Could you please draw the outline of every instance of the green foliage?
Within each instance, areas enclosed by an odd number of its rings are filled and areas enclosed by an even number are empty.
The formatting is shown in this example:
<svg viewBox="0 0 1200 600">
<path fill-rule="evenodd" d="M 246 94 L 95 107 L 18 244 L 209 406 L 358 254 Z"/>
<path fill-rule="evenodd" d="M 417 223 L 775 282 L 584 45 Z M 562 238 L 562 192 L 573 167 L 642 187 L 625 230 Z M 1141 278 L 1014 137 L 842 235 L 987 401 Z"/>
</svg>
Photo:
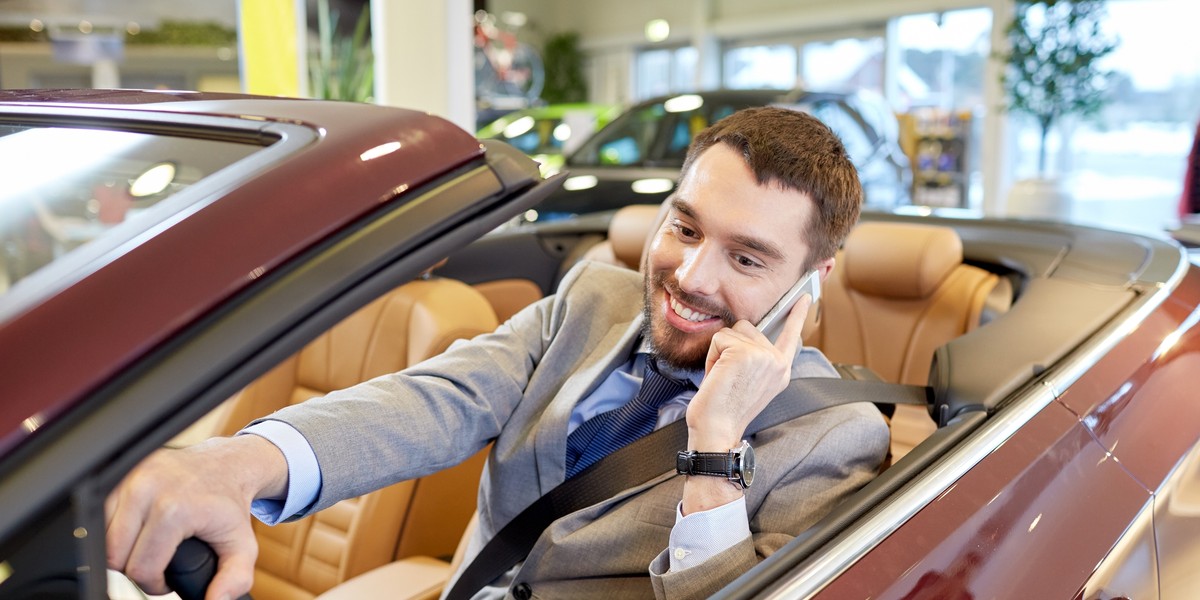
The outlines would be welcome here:
<svg viewBox="0 0 1200 600">
<path fill-rule="evenodd" d="M 48 36 L 44 32 L 36 32 L 32 30 L 27 26 L 2 26 L 0 29 L 0 42 L 44 42 L 48 41 Z"/>
<path fill-rule="evenodd" d="M 363 102 L 369 102 L 373 99 L 374 81 L 374 59 L 369 40 L 369 4 L 363 5 L 352 37 L 337 36 L 337 26 L 340 15 L 338 11 L 330 10 L 328 0 L 318 0 L 318 45 L 309 52 L 310 96 L 314 98 Z"/>
<path fill-rule="evenodd" d="M 588 93 L 587 84 L 583 75 L 583 54 L 579 47 L 579 34 L 575 32 L 567 32 L 553 35 L 546 41 L 542 54 L 544 58 L 545 82 L 541 97 L 546 102 L 552 104 L 586 102 Z"/>
<path fill-rule="evenodd" d="M 156 29 L 144 29 L 136 34 L 124 34 L 124 43 L 130 45 L 216 46 L 237 46 L 237 30 L 215 22 L 201 22 L 162 20 Z M 35 32 L 27 26 L 13 27 L 13 26 L 0 27 L 0 42 L 49 42 L 49 36 L 45 31 Z"/>
<path fill-rule="evenodd" d="M 188 46 L 236 46 L 238 41 L 236 30 L 214 22 L 199 22 L 163 20 L 156 29 L 149 29 L 143 30 L 136 35 L 125 35 L 125 44 L 146 44 Z"/>
<path fill-rule="evenodd" d="M 1097 113 L 1107 100 L 1107 84 L 1110 73 L 1100 68 L 1096 63 L 1115 49 L 1119 43 L 1102 35 L 1100 26 L 1104 16 L 1104 0 L 1016 0 L 1014 20 L 1006 28 L 1010 50 L 997 56 L 1008 64 L 1001 77 L 1010 110 L 1031 115 L 1040 126 L 1039 174 L 1045 172 L 1045 140 L 1050 129 L 1066 115 L 1090 116 Z"/>
</svg>

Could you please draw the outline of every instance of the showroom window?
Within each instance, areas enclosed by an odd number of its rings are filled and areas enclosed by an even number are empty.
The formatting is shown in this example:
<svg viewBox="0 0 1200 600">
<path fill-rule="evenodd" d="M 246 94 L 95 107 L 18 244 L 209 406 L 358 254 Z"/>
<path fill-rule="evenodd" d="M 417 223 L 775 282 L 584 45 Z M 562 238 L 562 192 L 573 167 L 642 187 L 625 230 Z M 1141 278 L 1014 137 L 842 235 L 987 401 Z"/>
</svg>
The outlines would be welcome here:
<svg viewBox="0 0 1200 600">
<path fill-rule="evenodd" d="M 769 88 L 790 89 L 799 85 L 809 90 L 828 91 L 854 91 L 863 89 L 883 93 L 884 41 L 883 36 L 850 37 L 814 40 L 807 38 L 794 38 L 790 43 L 765 43 L 730 46 L 723 52 L 722 69 L 722 82 L 725 87 L 737 89 Z"/>
<path fill-rule="evenodd" d="M 1098 117 L 1064 124 L 1071 133 L 1064 138 L 1062 130 L 1051 131 L 1048 141 L 1048 175 L 1062 176 L 1074 200 L 1072 220 L 1109 227 L 1158 230 L 1175 222 L 1185 166 L 1200 115 L 1200 49 L 1178 41 L 1192 38 L 1195 23 L 1200 22 L 1200 4 L 1192 0 L 1109 0 L 1104 32 L 1119 39 L 1117 48 L 1103 59 L 1102 66 L 1115 74 L 1110 81 L 1111 100 Z M 1038 127 L 1029 117 L 1013 114 L 1012 125 L 1016 135 L 1013 174 L 1017 179 L 1037 175 Z"/>
<path fill-rule="evenodd" d="M 779 89 L 789 89 L 795 86 L 797 79 L 797 48 L 790 44 L 774 44 L 733 47 L 725 51 L 723 58 L 723 87 L 735 89 L 754 89 L 758 88 Z"/>
<path fill-rule="evenodd" d="M 694 91 L 696 83 L 697 50 L 691 46 L 674 48 L 656 48 L 638 52 L 635 61 L 635 100 L 644 100 L 652 97 L 682 92 Z"/>
<path fill-rule="evenodd" d="M 988 9 L 970 9 L 947 12 L 909 15 L 897 19 L 894 28 L 898 59 L 889 100 L 901 118 L 901 144 L 913 160 L 914 174 L 913 204 L 955 207 L 976 207 L 982 205 L 983 185 L 980 151 L 982 144 L 982 121 L 986 108 L 984 97 L 984 71 L 991 49 L 992 11 Z"/>
<path fill-rule="evenodd" d="M 884 41 L 882 35 L 862 38 L 852 37 L 826 41 L 816 41 L 805 43 L 801 48 L 802 80 L 807 88 L 812 90 L 849 91 L 866 90 L 883 93 Z"/>
</svg>

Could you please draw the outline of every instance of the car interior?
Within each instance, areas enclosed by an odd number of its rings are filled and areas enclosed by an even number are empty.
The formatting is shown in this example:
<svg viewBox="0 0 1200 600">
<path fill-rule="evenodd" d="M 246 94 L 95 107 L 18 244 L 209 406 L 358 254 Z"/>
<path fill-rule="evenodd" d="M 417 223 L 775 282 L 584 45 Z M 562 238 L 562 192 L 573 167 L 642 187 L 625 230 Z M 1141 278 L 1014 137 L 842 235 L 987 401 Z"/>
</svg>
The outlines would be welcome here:
<svg viewBox="0 0 1200 600">
<path fill-rule="evenodd" d="M 414 364 L 445 349 L 453 341 L 489 331 L 521 308 L 545 296 L 569 268 L 580 260 L 596 260 L 637 270 L 666 210 L 654 205 L 633 205 L 571 225 L 555 225 L 533 237 L 547 258 L 537 264 L 514 262 L 510 273 L 491 271 L 486 276 L 469 270 L 473 255 L 497 244 L 520 247 L 524 234 L 487 236 L 413 281 L 403 284 L 354 313 L 246 387 L 168 444 L 183 446 L 213 435 L 232 435 L 245 424 L 274 410 Z M 937 348 L 995 319 L 1013 304 L 1012 274 L 998 274 L 964 262 L 962 242 L 953 228 L 913 223 L 867 221 L 855 228 L 839 254 L 818 309 L 811 312 L 804 334 L 805 344 L 821 348 L 848 378 L 926 385 Z M 261 548 L 252 596 L 261 600 L 366 597 L 373 591 L 395 596 L 401 589 L 415 598 L 436 598 L 451 574 L 456 547 L 473 514 L 485 450 L 458 467 L 346 501 L 305 519 L 272 527 L 254 523 Z M 893 442 L 888 464 L 900 459 L 938 429 L 928 410 L 914 406 L 880 406 L 891 418 Z"/>
</svg>

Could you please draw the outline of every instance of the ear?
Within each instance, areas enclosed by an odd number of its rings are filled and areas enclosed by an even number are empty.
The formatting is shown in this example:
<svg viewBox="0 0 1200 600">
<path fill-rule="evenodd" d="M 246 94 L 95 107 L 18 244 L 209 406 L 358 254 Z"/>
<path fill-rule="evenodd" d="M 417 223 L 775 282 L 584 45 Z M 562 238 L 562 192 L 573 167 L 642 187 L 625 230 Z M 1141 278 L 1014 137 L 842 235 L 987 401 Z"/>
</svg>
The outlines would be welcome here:
<svg viewBox="0 0 1200 600">
<path fill-rule="evenodd" d="M 835 265 L 835 257 L 831 257 L 819 262 L 813 266 L 813 269 L 817 271 L 823 284 Z"/>
</svg>

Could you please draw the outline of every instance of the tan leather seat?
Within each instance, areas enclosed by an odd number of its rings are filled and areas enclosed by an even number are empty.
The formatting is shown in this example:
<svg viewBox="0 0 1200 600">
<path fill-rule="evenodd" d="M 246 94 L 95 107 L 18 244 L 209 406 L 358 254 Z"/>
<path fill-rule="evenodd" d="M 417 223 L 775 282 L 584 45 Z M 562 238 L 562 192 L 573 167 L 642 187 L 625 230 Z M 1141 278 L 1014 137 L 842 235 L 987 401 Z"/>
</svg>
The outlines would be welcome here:
<svg viewBox="0 0 1200 600">
<path fill-rule="evenodd" d="M 660 205 L 629 205 L 619 209 L 614 213 L 609 225 L 607 239 L 593 246 L 584 254 L 583 258 L 602 262 L 640 271 L 645 252 L 654 234 L 665 217 L 665 212 Z"/>
<path fill-rule="evenodd" d="M 824 289 L 822 323 L 808 343 L 818 347 L 834 362 L 867 366 L 887 382 L 926 385 L 935 348 L 976 328 L 1002 280 L 995 274 L 963 263 L 962 243 L 956 232 L 951 228 L 909 223 L 863 222 L 851 232 Z M 923 408 L 898 407 L 893 423 L 893 456 L 898 458 L 934 430 L 934 424 Z"/>
<path fill-rule="evenodd" d="M 316 600 L 357 600 L 367 598 L 390 598 L 394 600 L 438 600 L 450 577 L 458 569 L 465 557 L 465 552 L 470 534 L 477 525 L 478 517 L 477 513 L 472 516 L 455 552 L 449 562 L 425 556 L 415 556 L 394 562 L 361 575 L 339 585 L 319 596 Z"/>
<path fill-rule="evenodd" d="M 461 465 L 426 478 L 404 482 L 337 504 L 308 518 L 272 527 L 253 522 L 260 547 L 252 596 L 257 600 L 311 599 L 340 582 L 394 560 L 410 555 L 451 556 L 475 507 L 474 500 L 485 453 L 481 453 Z M 253 419 L 283 407 L 407 367 L 443 351 L 455 340 L 494 330 L 498 322 L 488 302 L 471 287 L 456 281 L 436 278 L 407 283 L 354 313 L 232 398 L 220 419 L 219 433 L 228 436 Z"/>
</svg>

